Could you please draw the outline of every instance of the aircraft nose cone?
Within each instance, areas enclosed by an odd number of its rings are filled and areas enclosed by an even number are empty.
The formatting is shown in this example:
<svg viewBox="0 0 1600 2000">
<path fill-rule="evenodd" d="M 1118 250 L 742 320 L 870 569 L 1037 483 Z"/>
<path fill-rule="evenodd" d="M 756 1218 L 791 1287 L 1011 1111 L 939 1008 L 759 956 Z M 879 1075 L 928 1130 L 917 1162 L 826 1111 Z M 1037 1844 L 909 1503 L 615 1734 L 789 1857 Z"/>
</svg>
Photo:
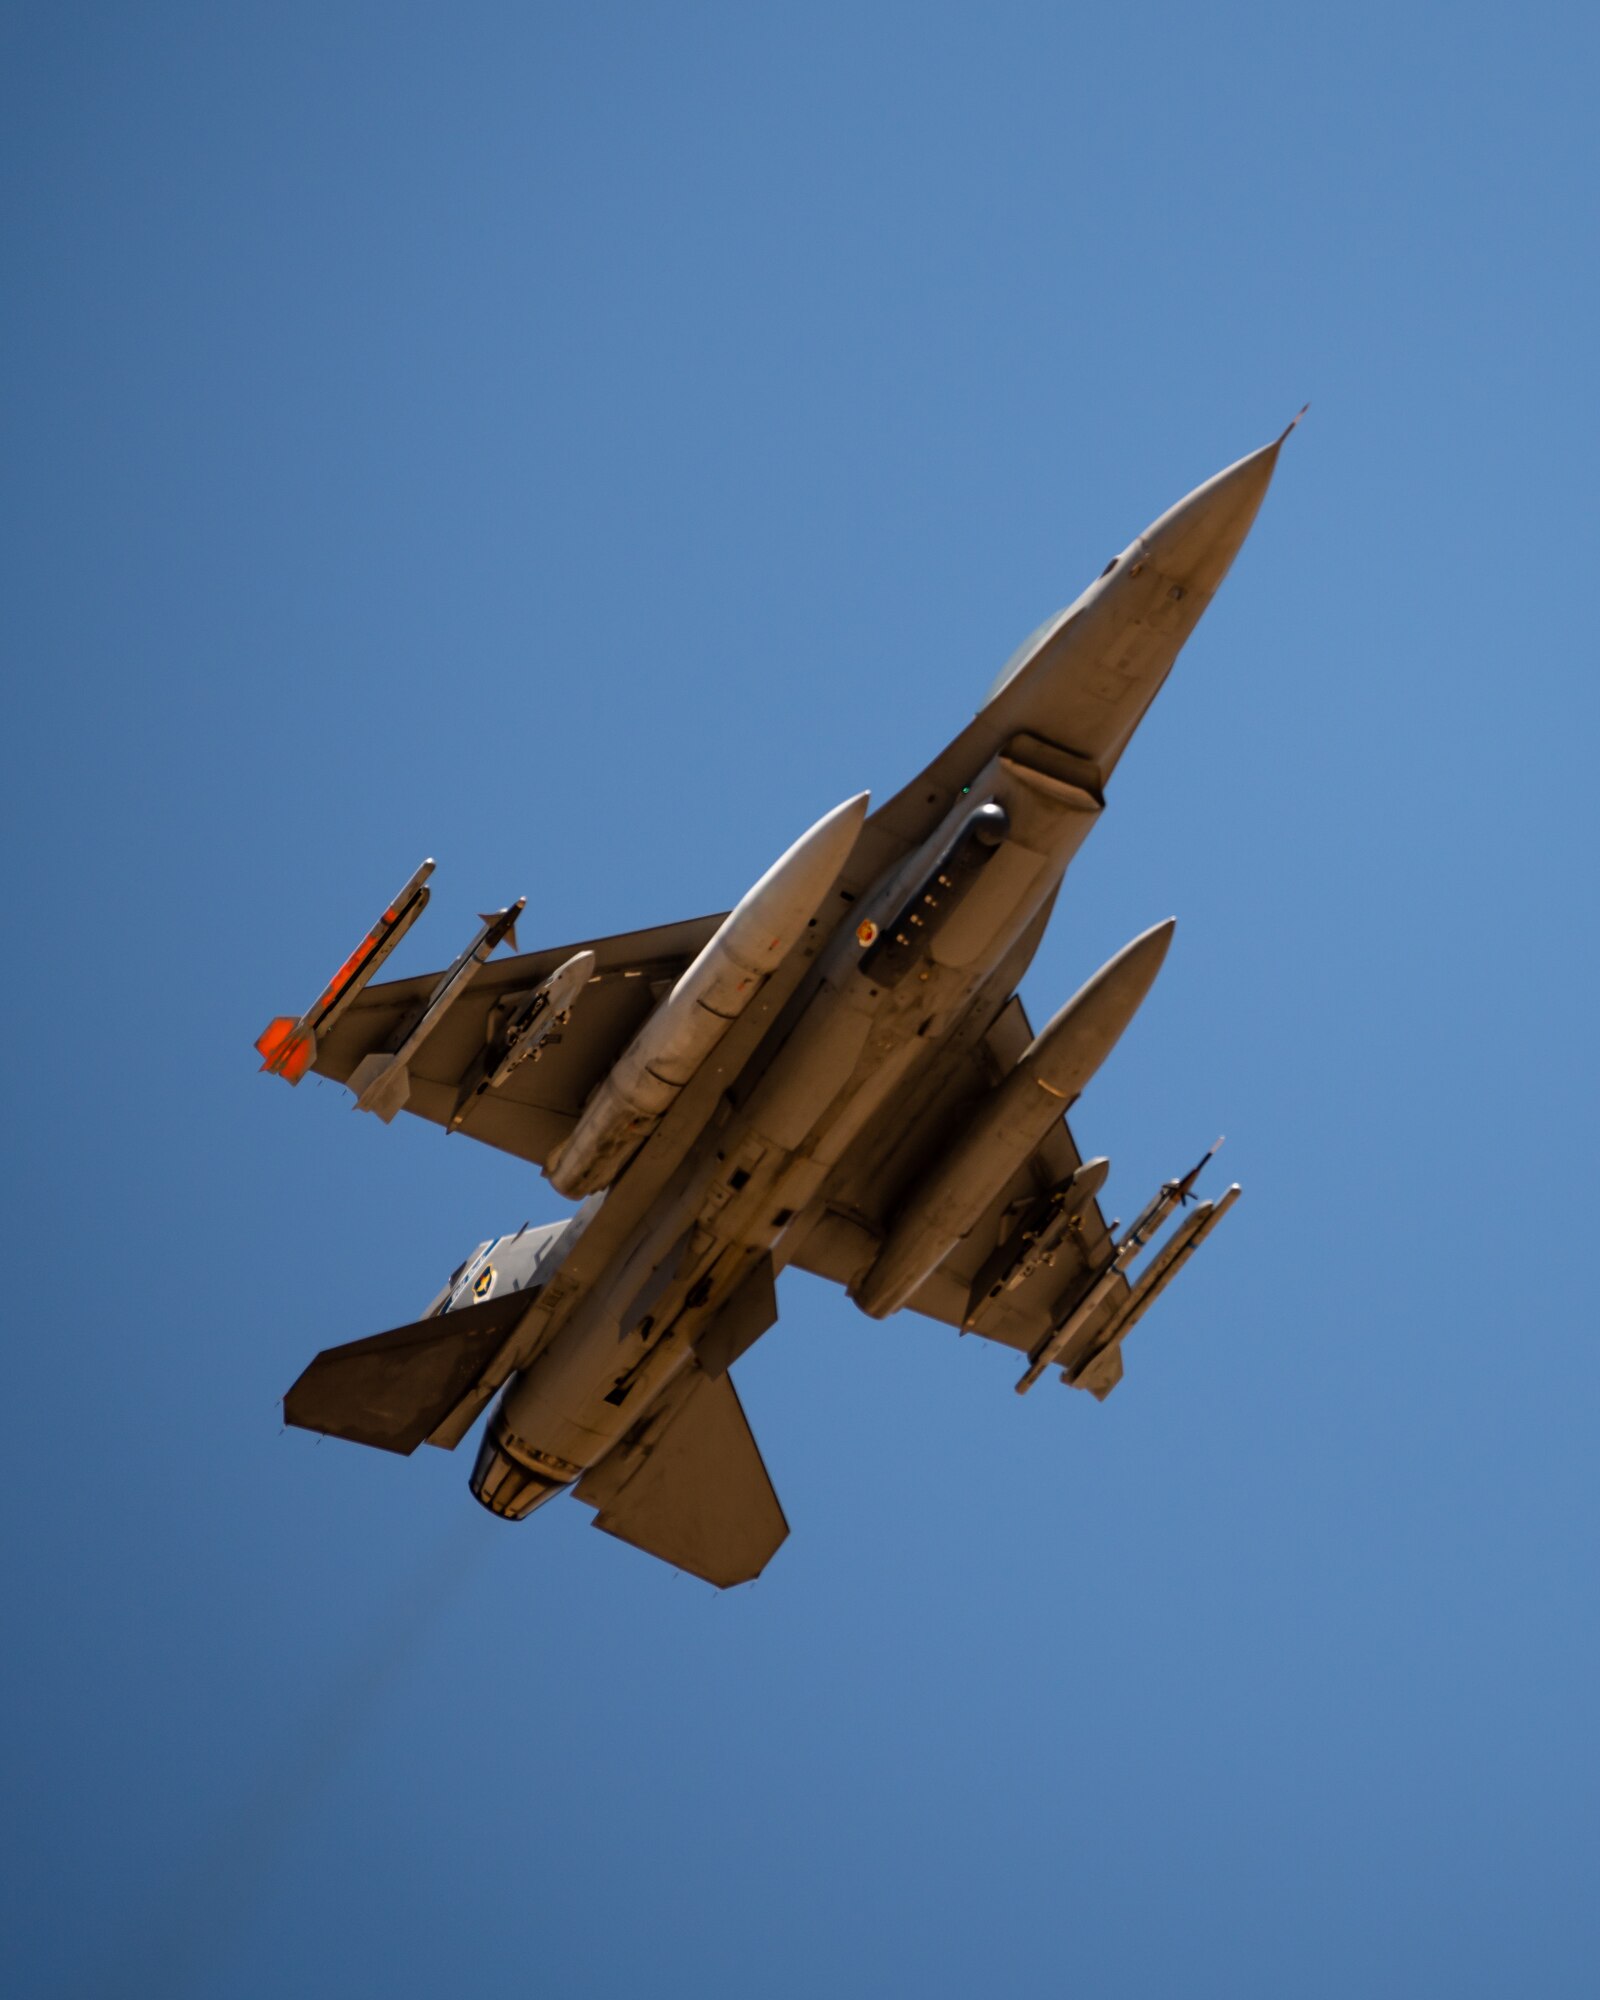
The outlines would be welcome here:
<svg viewBox="0 0 1600 2000">
<path fill-rule="evenodd" d="M 1235 462 L 1194 490 L 1151 525 L 1144 537 L 1149 559 L 1159 571 L 1187 589 L 1197 590 L 1208 597 L 1217 589 L 1248 534 L 1267 491 L 1287 432 L 1282 437 Z"/>
</svg>

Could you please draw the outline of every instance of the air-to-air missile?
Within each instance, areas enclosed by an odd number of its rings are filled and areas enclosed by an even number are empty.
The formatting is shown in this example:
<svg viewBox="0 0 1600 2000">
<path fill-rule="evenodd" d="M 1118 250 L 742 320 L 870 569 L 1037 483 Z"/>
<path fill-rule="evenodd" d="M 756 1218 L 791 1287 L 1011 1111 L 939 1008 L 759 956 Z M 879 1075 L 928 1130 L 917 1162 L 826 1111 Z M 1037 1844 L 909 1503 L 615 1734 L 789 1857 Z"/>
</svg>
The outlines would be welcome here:
<svg viewBox="0 0 1600 2000">
<path fill-rule="evenodd" d="M 1203 1201 L 1171 1238 L 1131 1292 L 1122 1307 L 1088 1356 L 1070 1367 L 1063 1367 L 1061 1379 L 1070 1386 L 1084 1388 L 1103 1399 L 1120 1375 L 1120 1362 L 1113 1369 L 1111 1362 L 1127 1333 L 1239 1198 L 1241 1185 L 1234 1182 L 1216 1202 Z M 1087 1321 L 1087 1315 L 1080 1306 L 1065 1327 L 1057 1351 L 1064 1352 L 1074 1333 Z"/>
<path fill-rule="evenodd" d="M 747 892 L 632 1040 L 590 1098 L 570 1136 L 551 1154 L 545 1171 L 558 1192 L 576 1199 L 606 1186 L 661 1118 L 806 929 L 850 854 L 866 816 L 869 794 L 862 792 L 821 817 Z"/>
<path fill-rule="evenodd" d="M 319 1035 L 326 1035 L 339 1017 L 373 977 L 425 908 L 431 895 L 426 885 L 436 866 L 432 859 L 425 859 L 329 983 L 312 1007 L 300 1017 L 275 1017 L 254 1044 L 263 1057 L 262 1069 L 297 1084 L 315 1063 Z"/>
<path fill-rule="evenodd" d="M 1015 1385 L 1018 1394 L 1025 1394 L 1086 1326 L 1115 1285 L 1117 1278 L 1159 1231 L 1172 1211 L 1189 1199 L 1196 1179 L 1223 1143 L 1220 1138 L 1188 1174 L 1163 1184 L 1116 1247 L 1108 1261 L 1074 1300 L 1066 1315 L 1031 1352 L 1029 1365 Z M 1148 1271 L 1120 1314 L 1116 1339 L 1133 1323 L 1125 1314 L 1148 1282 L 1159 1277 L 1158 1291 L 1181 1255 L 1193 1249 L 1241 1192 L 1236 1183 L 1216 1204 L 1204 1203 L 1165 1248 L 1157 1265 Z M 1138 1311 L 1155 1295 L 1148 1293 Z"/>
<path fill-rule="evenodd" d="M 481 930 L 439 980 L 415 1017 L 400 1030 L 390 1050 L 374 1052 L 363 1059 L 351 1074 L 348 1085 L 356 1095 L 355 1109 L 371 1111 L 387 1124 L 406 1103 L 410 1092 L 409 1062 L 470 979 L 502 940 L 508 939 L 516 950 L 515 927 L 527 901 L 522 897 L 501 911 L 483 915 Z"/>
<path fill-rule="evenodd" d="M 1137 937 L 1097 972 L 1049 1022 L 972 1117 L 965 1130 L 913 1192 L 895 1220 L 879 1254 L 853 1294 L 856 1304 L 872 1317 L 883 1317 L 903 1306 L 969 1230 L 1034 1151 L 1104 1061 L 1147 994 L 1165 958 L 1176 921 L 1170 919 Z"/>
<path fill-rule="evenodd" d="M 494 1040 L 465 1078 L 447 1129 L 453 1131 L 461 1127 L 473 1105 L 488 1092 L 498 1089 L 525 1061 L 537 1061 L 550 1035 L 565 1025 L 583 989 L 594 974 L 596 955 L 586 948 L 568 958 L 538 986 L 524 992 L 508 994 L 500 1005 L 509 1014 Z"/>
</svg>

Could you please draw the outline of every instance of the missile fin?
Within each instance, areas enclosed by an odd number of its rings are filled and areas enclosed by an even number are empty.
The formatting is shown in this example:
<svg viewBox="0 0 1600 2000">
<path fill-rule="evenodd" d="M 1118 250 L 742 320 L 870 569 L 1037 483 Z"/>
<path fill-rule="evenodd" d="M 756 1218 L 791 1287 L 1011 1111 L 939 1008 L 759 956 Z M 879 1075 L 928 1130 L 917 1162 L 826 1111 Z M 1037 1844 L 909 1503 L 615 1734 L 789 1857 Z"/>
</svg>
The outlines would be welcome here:
<svg viewBox="0 0 1600 2000">
<path fill-rule="evenodd" d="M 410 1079 L 408 1065 L 387 1054 L 377 1053 L 365 1057 L 350 1076 L 349 1086 L 356 1094 L 355 1109 L 370 1111 L 388 1124 L 409 1100 Z"/>
<path fill-rule="evenodd" d="M 294 1038 L 274 1066 L 277 1072 L 293 1085 L 297 1085 L 311 1069 L 316 1060 L 318 1045 L 315 1031 L 308 1029 Z"/>
<path fill-rule="evenodd" d="M 278 1074 L 291 1084 L 298 1084 L 316 1060 L 317 1040 L 314 1030 L 292 1017 L 275 1017 L 254 1044 L 263 1057 L 261 1068 L 263 1072 Z"/>
<path fill-rule="evenodd" d="M 494 926 L 509 915 L 509 919 L 499 931 L 496 943 L 502 940 L 508 943 L 513 955 L 518 951 L 517 924 L 526 902 L 526 898 L 519 898 L 509 909 L 479 914 L 481 922 L 488 926 Z"/>
</svg>

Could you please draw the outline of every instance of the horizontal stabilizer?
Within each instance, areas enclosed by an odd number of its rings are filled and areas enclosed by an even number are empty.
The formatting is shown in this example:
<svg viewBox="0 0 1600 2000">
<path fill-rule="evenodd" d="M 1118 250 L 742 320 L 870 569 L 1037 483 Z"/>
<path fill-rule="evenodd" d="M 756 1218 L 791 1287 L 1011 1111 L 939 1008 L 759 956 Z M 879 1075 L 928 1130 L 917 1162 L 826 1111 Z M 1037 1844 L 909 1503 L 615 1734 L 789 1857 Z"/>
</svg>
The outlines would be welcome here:
<svg viewBox="0 0 1600 2000">
<path fill-rule="evenodd" d="M 527 1293 L 510 1293 L 322 1352 L 312 1361 L 284 1398 L 284 1416 L 289 1425 L 408 1455 L 438 1427 L 470 1393 L 532 1301 Z"/>
<path fill-rule="evenodd" d="M 709 1376 L 692 1366 L 664 1428 L 648 1419 L 637 1441 L 626 1440 L 577 1483 L 576 1497 L 600 1508 L 592 1525 L 720 1588 L 755 1579 L 787 1536 L 787 1524 L 729 1376 Z"/>
</svg>

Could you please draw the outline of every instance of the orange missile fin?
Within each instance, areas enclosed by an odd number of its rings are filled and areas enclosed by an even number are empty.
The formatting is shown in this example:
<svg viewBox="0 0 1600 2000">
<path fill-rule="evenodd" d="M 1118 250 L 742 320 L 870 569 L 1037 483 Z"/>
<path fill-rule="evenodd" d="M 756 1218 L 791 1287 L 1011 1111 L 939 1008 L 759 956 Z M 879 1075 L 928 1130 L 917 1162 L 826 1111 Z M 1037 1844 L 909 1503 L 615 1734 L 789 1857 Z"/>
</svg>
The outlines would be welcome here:
<svg viewBox="0 0 1600 2000">
<path fill-rule="evenodd" d="M 307 1032 L 293 1038 L 276 1066 L 277 1072 L 292 1084 L 298 1084 L 309 1071 L 316 1053 L 315 1036 Z"/>
<path fill-rule="evenodd" d="M 297 1084 L 309 1070 L 315 1054 L 314 1036 L 302 1030 L 294 1017 L 275 1017 L 254 1044 L 263 1057 L 262 1070 L 284 1076 L 289 1082 Z"/>
<path fill-rule="evenodd" d="M 275 1069 L 278 1059 L 293 1036 L 297 1021 L 295 1017 L 275 1017 L 253 1044 L 263 1058 L 262 1069 L 267 1070 Z"/>
</svg>

